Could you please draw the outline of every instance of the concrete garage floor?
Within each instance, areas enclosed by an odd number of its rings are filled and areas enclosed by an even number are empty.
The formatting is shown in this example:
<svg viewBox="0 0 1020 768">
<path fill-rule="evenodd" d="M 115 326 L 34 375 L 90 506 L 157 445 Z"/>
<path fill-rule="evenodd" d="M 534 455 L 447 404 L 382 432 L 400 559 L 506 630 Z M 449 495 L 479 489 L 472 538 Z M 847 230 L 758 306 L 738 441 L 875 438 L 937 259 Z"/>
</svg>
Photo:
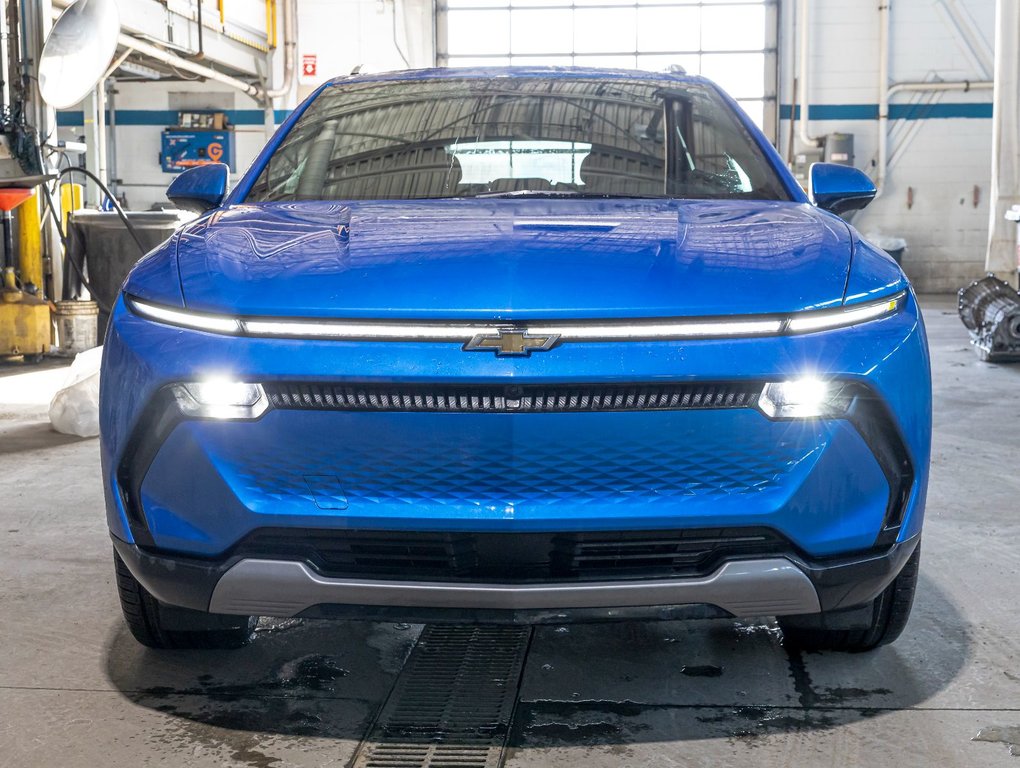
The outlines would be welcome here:
<svg viewBox="0 0 1020 768">
<path fill-rule="evenodd" d="M 869 655 L 787 653 L 773 622 L 730 621 L 545 627 L 536 630 L 526 659 L 507 766 L 898 766 L 1020 766 L 1005 742 L 1020 739 L 1020 613 L 1017 609 L 1020 476 L 1016 467 L 1020 438 L 1016 406 L 1020 369 L 978 363 L 948 297 L 925 301 L 935 373 L 935 444 L 921 580 L 913 618 L 900 642 Z M 151 652 L 133 642 L 119 616 L 102 505 L 96 441 L 66 438 L 50 432 L 40 405 L 7 404 L 0 400 L 0 766 L 344 766 L 351 757 L 397 677 L 421 627 L 389 624 L 264 621 L 252 646 L 239 652 Z M 11 372 L 0 368 L 0 394 Z M 991 741 L 974 741 L 981 729 Z"/>
</svg>

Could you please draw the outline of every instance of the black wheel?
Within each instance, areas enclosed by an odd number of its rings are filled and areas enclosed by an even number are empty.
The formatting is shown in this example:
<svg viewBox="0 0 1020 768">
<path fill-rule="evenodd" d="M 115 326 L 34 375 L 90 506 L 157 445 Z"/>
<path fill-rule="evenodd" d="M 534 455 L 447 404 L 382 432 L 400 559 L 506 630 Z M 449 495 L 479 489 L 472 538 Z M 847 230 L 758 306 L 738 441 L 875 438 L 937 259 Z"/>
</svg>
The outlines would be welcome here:
<svg viewBox="0 0 1020 768">
<path fill-rule="evenodd" d="M 212 614 L 166 605 L 159 602 L 135 579 L 119 556 L 114 552 L 115 570 L 119 597 L 125 621 L 136 640 L 147 647 L 158 649 L 235 649 L 250 642 L 258 617 Z"/>
<path fill-rule="evenodd" d="M 897 577 L 869 606 L 850 612 L 824 613 L 812 616 L 779 617 L 779 624 L 783 632 L 784 642 L 796 649 L 819 651 L 865 652 L 893 642 L 899 637 L 906 625 L 911 611 L 918 577 L 920 557 L 920 543 Z M 851 627 L 839 626 L 847 623 L 848 613 L 853 613 Z"/>
</svg>

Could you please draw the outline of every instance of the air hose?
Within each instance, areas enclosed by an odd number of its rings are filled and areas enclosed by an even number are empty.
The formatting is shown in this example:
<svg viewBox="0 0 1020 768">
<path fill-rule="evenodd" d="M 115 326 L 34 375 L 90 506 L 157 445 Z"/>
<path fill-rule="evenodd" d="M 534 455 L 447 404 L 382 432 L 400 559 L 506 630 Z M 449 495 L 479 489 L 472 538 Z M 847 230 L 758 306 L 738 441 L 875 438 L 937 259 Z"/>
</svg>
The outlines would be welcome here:
<svg viewBox="0 0 1020 768">
<path fill-rule="evenodd" d="M 71 250 L 69 238 L 70 232 L 65 232 L 59 214 L 52 198 L 48 185 L 43 184 L 42 189 L 49 212 L 53 219 L 65 253 L 65 273 L 67 264 L 73 268 L 82 285 L 86 288 L 104 313 L 110 313 L 111 308 L 99 299 L 97 294 L 84 274 L 82 266 L 71 255 Z M 134 227 L 121 206 L 107 186 L 92 172 L 83 168 L 72 166 L 58 171 L 59 180 L 73 173 L 80 173 L 95 183 L 107 198 L 137 245 L 141 254 L 145 254 L 147 250 Z"/>
<path fill-rule="evenodd" d="M 65 257 L 64 262 L 66 275 L 66 267 L 68 263 L 72 266 L 82 285 L 87 289 L 102 311 L 109 313 L 111 308 L 99 299 L 95 291 L 86 277 L 81 266 L 70 254 L 70 243 L 60 221 L 60 215 L 52 199 L 48 184 L 44 183 L 41 186 L 46 204 L 64 250 Z"/>
<path fill-rule="evenodd" d="M 102 181 L 92 172 L 80 167 L 71 166 L 60 171 L 58 175 L 60 179 L 67 175 L 75 173 L 81 173 L 95 183 L 106 196 L 136 243 L 143 256 L 148 250 L 140 239 L 136 230 L 129 220 L 116 198 Z"/>
</svg>

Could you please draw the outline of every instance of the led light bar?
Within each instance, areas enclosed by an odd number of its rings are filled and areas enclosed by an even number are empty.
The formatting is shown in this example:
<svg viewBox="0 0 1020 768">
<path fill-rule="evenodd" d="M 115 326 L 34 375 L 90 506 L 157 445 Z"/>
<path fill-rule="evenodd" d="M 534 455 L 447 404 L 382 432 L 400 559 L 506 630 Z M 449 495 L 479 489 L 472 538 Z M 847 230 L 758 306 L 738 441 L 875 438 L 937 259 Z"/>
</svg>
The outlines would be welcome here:
<svg viewBox="0 0 1020 768">
<path fill-rule="evenodd" d="M 809 312 L 792 315 L 787 328 L 790 333 L 802 333 L 833 329 L 857 324 L 877 319 L 895 313 L 900 307 L 905 294 L 901 293 L 893 297 L 879 301 L 836 311 Z"/>
<path fill-rule="evenodd" d="M 610 321 L 559 323 L 480 323 L 247 318 L 225 316 L 166 307 L 130 297 L 126 299 L 128 307 L 138 315 L 161 323 L 213 333 L 264 338 L 292 338 L 334 340 L 447 342 L 469 344 L 474 339 L 509 331 L 557 339 L 555 343 L 613 341 L 641 341 L 762 337 L 809 333 L 845 327 L 889 316 L 902 308 L 906 294 L 902 292 L 892 297 L 846 309 L 801 312 L 786 316 L 755 316 L 701 319 Z"/>
<path fill-rule="evenodd" d="M 673 340 L 691 338 L 715 338 L 776 335 L 781 331 L 783 323 L 782 319 L 736 320 L 634 322 L 625 324 L 600 323 L 567 325 L 551 324 L 527 325 L 527 332 L 534 335 L 559 335 L 561 341 L 663 340 Z"/>
<path fill-rule="evenodd" d="M 188 328 L 224 334 L 235 335 L 241 332 L 240 320 L 226 316 L 192 312 L 149 303 L 132 298 L 128 300 L 128 306 L 136 313 L 143 317 L 163 323 Z"/>
<path fill-rule="evenodd" d="M 262 320 L 242 320 L 245 334 L 258 337 L 274 337 L 355 340 L 376 340 L 445 341 L 462 342 L 476 334 L 492 330 L 493 326 L 482 324 L 424 324 L 382 323 L 346 321 Z"/>
</svg>

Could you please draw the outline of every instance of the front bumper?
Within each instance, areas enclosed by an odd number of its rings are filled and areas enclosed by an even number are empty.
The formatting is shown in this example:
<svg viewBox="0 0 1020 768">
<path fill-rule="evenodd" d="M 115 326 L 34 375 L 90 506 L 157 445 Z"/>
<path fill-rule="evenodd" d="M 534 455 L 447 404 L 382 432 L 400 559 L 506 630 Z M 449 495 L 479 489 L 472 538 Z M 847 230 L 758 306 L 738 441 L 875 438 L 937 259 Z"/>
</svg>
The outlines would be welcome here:
<svg viewBox="0 0 1020 768">
<path fill-rule="evenodd" d="M 919 536 L 896 544 L 880 554 L 814 561 L 795 555 L 726 560 L 707 576 L 634 580 L 526 583 L 435 582 L 386 579 L 353 579 L 322 576 L 305 561 L 235 556 L 216 562 L 153 554 L 114 537 L 115 550 L 137 579 L 159 600 L 170 605 L 223 614 L 316 618 L 325 617 L 433 622 L 439 621 L 530 624 L 663 618 L 693 618 L 801 615 L 852 609 L 873 600 L 897 575 L 918 544 Z"/>
</svg>

